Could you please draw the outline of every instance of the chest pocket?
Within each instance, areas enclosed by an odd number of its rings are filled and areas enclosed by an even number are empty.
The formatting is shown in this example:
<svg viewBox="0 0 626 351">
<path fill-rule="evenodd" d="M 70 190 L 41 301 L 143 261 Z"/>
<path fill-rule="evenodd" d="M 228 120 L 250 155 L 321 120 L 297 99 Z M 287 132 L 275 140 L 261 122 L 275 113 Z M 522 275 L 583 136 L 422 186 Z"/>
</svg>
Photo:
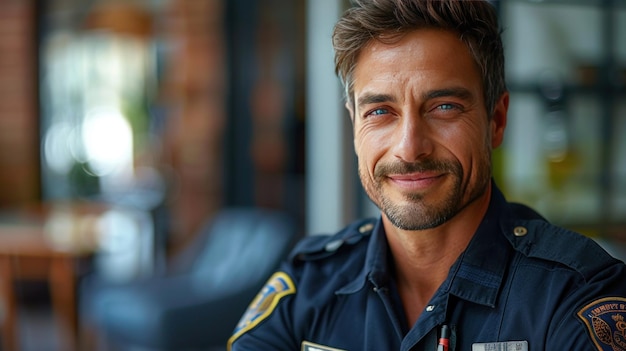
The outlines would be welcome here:
<svg viewBox="0 0 626 351">
<path fill-rule="evenodd" d="M 452 351 L 456 351 L 456 325 L 452 325 L 448 327 L 449 333 L 445 341 L 440 340 L 442 337 L 442 327 L 440 326 L 434 328 L 425 336 L 421 342 L 411 348 L 410 351 L 431 351 L 440 350 L 439 345 L 440 342 L 447 343 L 447 348 L 443 348 L 443 350 Z"/>
</svg>

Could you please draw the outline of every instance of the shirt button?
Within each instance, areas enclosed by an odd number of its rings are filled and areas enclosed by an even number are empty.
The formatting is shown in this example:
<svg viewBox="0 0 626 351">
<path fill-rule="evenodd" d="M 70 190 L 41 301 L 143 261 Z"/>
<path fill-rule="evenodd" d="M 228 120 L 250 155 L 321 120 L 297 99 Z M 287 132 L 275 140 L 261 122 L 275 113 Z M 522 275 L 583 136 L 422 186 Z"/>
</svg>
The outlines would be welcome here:
<svg viewBox="0 0 626 351">
<path fill-rule="evenodd" d="M 328 252 L 333 252 L 343 245 L 343 240 L 339 239 L 328 242 L 325 246 L 325 250 Z"/>
<path fill-rule="evenodd" d="M 427 313 L 428 312 L 430 312 L 434 311 L 435 307 L 435 305 L 428 305 L 426 308 Z"/>
<path fill-rule="evenodd" d="M 520 237 L 525 236 L 528 232 L 526 228 L 522 226 L 518 226 L 513 229 L 514 236 Z"/>
<path fill-rule="evenodd" d="M 368 223 L 359 227 L 359 232 L 362 234 L 364 234 L 372 230 L 374 226 L 372 223 Z"/>
</svg>

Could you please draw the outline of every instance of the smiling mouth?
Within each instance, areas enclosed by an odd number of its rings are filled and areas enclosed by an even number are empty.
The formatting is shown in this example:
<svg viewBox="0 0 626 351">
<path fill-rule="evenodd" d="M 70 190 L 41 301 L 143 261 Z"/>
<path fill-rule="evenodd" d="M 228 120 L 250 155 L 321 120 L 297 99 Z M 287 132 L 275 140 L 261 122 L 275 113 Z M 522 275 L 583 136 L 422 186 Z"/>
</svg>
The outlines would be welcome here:
<svg viewBox="0 0 626 351">
<path fill-rule="evenodd" d="M 440 174 L 431 174 L 417 173 L 413 173 L 411 174 L 396 174 L 388 175 L 387 177 L 393 180 L 402 181 L 419 181 L 432 179 L 437 178 L 443 176 Z"/>
<path fill-rule="evenodd" d="M 455 164 L 449 161 L 430 159 L 426 159 L 419 162 L 410 163 L 402 162 L 384 163 L 378 164 L 374 171 L 374 177 L 380 182 L 386 182 L 395 187 L 413 192 L 417 191 L 422 192 L 444 181 L 450 175 L 457 173 L 457 168 Z"/>
<path fill-rule="evenodd" d="M 441 173 L 412 173 L 410 174 L 396 174 L 388 175 L 387 178 L 394 184 L 402 188 L 409 190 L 423 190 L 431 186 L 435 183 L 441 180 L 445 175 Z"/>
</svg>

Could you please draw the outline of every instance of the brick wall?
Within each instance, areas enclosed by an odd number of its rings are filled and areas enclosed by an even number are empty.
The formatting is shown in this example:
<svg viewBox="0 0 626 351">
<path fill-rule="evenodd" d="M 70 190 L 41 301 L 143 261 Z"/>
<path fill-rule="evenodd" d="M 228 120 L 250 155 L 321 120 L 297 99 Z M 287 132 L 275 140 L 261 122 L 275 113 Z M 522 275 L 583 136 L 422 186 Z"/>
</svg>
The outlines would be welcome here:
<svg viewBox="0 0 626 351">
<path fill-rule="evenodd" d="M 202 223 L 222 205 L 223 193 L 222 173 L 223 153 L 222 143 L 226 120 L 226 57 L 223 28 L 224 0 L 171 0 L 165 15 L 165 41 L 168 46 L 164 76 L 163 98 L 168 110 L 165 143 L 165 161 L 170 167 L 173 186 L 169 203 L 172 218 L 171 229 L 171 242 L 175 252 L 177 246 L 184 246 L 196 233 Z"/>
<path fill-rule="evenodd" d="M 0 0 L 0 209 L 26 204 L 37 200 L 39 196 L 39 148 L 38 137 L 39 133 L 37 118 L 38 111 L 36 81 L 37 77 L 35 8 L 32 0 Z"/>
</svg>

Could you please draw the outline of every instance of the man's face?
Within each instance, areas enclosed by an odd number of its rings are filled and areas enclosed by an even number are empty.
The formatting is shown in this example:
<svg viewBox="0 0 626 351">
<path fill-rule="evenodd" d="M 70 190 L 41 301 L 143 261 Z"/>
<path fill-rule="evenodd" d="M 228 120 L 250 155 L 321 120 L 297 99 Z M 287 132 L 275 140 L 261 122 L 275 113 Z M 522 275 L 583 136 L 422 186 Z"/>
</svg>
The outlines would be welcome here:
<svg viewBox="0 0 626 351">
<path fill-rule="evenodd" d="M 439 30 L 424 29 L 410 32 L 391 45 L 374 40 L 360 53 L 354 75 L 354 110 L 350 111 L 354 127 L 354 143 L 359 162 L 359 174 L 367 194 L 394 226 L 407 230 L 420 230 L 436 227 L 451 218 L 466 206 L 484 194 L 490 182 L 491 150 L 502 142 L 509 96 L 504 94 L 497 104 L 493 120 L 489 120 L 485 108 L 481 77 L 468 49 L 454 33 Z"/>
</svg>

